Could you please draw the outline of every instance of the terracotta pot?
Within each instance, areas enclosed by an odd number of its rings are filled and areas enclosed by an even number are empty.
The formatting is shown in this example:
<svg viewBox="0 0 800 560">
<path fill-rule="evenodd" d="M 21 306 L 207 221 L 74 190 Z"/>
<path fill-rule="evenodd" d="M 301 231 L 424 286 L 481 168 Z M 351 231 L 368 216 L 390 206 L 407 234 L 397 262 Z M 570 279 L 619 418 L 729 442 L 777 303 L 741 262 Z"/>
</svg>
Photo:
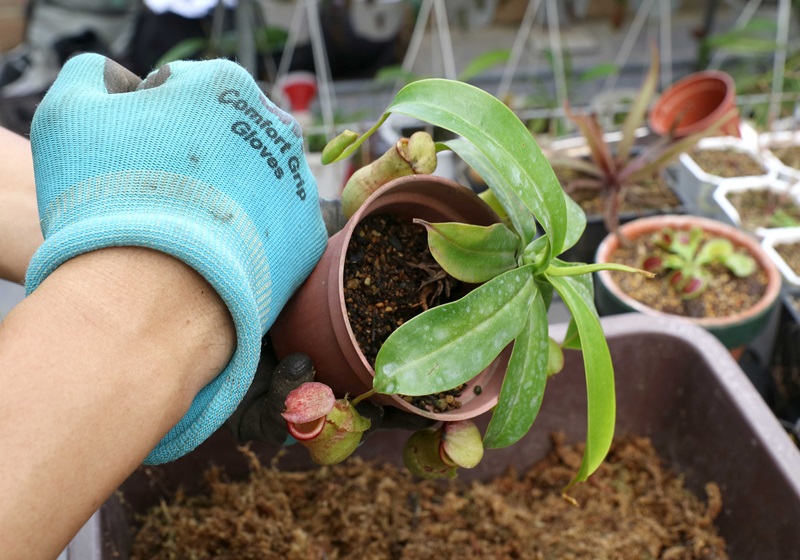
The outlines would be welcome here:
<svg viewBox="0 0 800 560">
<path fill-rule="evenodd" d="M 649 116 L 650 128 L 658 135 L 666 136 L 672 132 L 675 137 L 682 137 L 708 128 L 727 111 L 735 106 L 735 84 L 731 76 L 725 72 L 708 70 L 694 73 L 680 80 L 667 89 L 654 104 Z M 721 130 L 721 134 L 740 137 L 738 110 L 734 117 L 729 119 Z M 674 131 L 672 129 L 677 122 Z"/>
<path fill-rule="evenodd" d="M 779 271 L 755 239 L 733 227 L 717 221 L 701 217 L 664 215 L 644 218 L 627 223 L 620 227 L 620 233 L 631 240 L 656 232 L 666 227 L 683 230 L 699 227 L 713 235 L 728 238 L 736 247 L 744 247 L 756 260 L 759 266 L 766 272 L 768 282 L 764 296 L 753 306 L 731 316 L 718 318 L 689 318 L 658 311 L 640 302 L 622 291 L 614 281 L 609 271 L 602 271 L 596 274 L 596 304 L 601 315 L 635 311 L 653 316 L 674 318 L 690 322 L 704 328 L 713 334 L 729 349 L 737 349 L 756 337 L 766 326 L 777 303 L 782 281 Z M 599 246 L 596 256 L 596 263 L 607 263 L 611 261 L 611 256 L 619 245 L 619 237 L 610 233 Z"/>
<path fill-rule="evenodd" d="M 416 175 L 395 180 L 375 192 L 348 221 L 344 228 L 329 239 L 326 251 L 310 276 L 284 308 L 270 331 L 276 354 L 281 358 L 293 352 L 304 352 L 312 358 L 316 372 L 315 379 L 329 385 L 339 397 L 345 394 L 356 396 L 371 389 L 374 372 L 356 342 L 347 315 L 343 292 L 344 267 L 347 245 L 359 221 L 371 215 L 392 213 L 405 219 L 420 218 L 432 222 L 455 221 L 481 225 L 490 225 L 499 221 L 498 216 L 471 190 L 441 177 L 426 175 Z M 469 386 L 480 385 L 482 390 L 480 396 L 468 389 L 461 397 L 462 405 L 459 409 L 443 413 L 433 413 L 422 410 L 393 395 L 375 395 L 372 400 L 437 420 L 453 421 L 478 416 L 496 405 L 510 349 L 506 349 L 492 364 L 471 382 Z"/>
</svg>

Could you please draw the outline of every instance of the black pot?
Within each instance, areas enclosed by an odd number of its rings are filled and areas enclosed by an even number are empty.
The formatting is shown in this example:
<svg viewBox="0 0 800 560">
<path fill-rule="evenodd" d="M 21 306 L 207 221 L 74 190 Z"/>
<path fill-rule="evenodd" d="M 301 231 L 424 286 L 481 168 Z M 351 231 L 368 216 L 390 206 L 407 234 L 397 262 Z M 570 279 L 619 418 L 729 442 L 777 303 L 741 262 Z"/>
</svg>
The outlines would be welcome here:
<svg viewBox="0 0 800 560">
<path fill-rule="evenodd" d="M 782 308 L 779 327 L 774 348 L 771 371 L 775 387 L 774 395 L 771 406 L 776 415 L 784 425 L 796 438 L 800 439 L 800 310 L 796 307 L 795 302 L 800 301 L 800 287 L 785 287 L 781 295 Z"/>
</svg>

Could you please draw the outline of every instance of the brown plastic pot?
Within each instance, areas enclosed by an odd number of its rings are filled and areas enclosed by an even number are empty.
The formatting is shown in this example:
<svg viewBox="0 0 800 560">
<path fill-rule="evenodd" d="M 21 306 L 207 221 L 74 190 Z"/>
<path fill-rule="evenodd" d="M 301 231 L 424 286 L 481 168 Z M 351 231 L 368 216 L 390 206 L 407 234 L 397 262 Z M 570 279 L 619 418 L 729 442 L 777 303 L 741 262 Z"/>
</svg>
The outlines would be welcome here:
<svg viewBox="0 0 800 560">
<path fill-rule="evenodd" d="M 737 349 L 755 338 L 766 326 L 777 304 L 782 282 L 781 275 L 764 250 L 752 237 L 733 227 L 715 220 L 689 215 L 664 215 L 644 218 L 632 221 L 620 227 L 620 234 L 629 239 L 634 239 L 657 232 L 664 228 L 683 230 L 699 227 L 713 235 L 729 239 L 735 246 L 745 248 L 756 260 L 759 266 L 766 272 L 768 282 L 764 296 L 753 306 L 728 317 L 708 318 L 691 318 L 674 315 L 656 310 L 635 299 L 623 291 L 614 281 L 609 271 L 602 271 L 596 274 L 596 304 L 600 314 L 611 314 L 635 311 L 652 316 L 668 317 L 693 323 L 711 332 L 729 349 Z M 596 263 L 610 263 L 614 252 L 620 246 L 618 235 L 608 234 L 597 249 Z"/>
<path fill-rule="evenodd" d="M 432 222 L 456 221 L 478 225 L 490 225 L 499 221 L 497 214 L 471 190 L 442 177 L 426 175 L 414 175 L 395 180 L 376 191 L 348 221 L 344 228 L 330 238 L 325 252 L 310 276 L 281 312 L 270 332 L 277 356 L 281 358 L 293 352 L 304 352 L 311 357 L 316 371 L 315 379 L 330 386 L 338 396 L 363 394 L 372 388 L 374 372 L 356 342 L 347 314 L 343 293 L 344 266 L 347 246 L 358 223 L 369 215 L 392 214 L 408 220 L 419 218 Z M 509 352 L 507 348 L 490 366 L 471 381 L 469 386 L 480 385 L 482 390 L 479 395 L 468 389 L 461 397 L 461 408 L 443 413 L 434 413 L 422 410 L 393 395 L 375 395 L 370 400 L 440 421 L 453 421 L 476 417 L 496 405 Z"/>
<path fill-rule="evenodd" d="M 680 80 L 664 91 L 653 106 L 649 116 L 650 129 L 658 135 L 666 136 L 671 133 L 675 137 L 683 137 L 706 129 L 713 124 L 730 109 L 735 107 L 735 83 L 731 76 L 725 72 L 708 70 L 691 74 Z M 738 110 L 734 117 L 730 118 L 721 129 L 721 134 L 740 137 Z"/>
</svg>

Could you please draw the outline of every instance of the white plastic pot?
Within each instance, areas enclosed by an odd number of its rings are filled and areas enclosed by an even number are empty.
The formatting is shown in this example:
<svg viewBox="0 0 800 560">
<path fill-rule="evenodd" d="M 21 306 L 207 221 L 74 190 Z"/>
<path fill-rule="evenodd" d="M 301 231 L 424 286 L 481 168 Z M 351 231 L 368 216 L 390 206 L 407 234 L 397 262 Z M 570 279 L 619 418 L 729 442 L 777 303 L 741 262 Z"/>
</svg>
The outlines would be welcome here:
<svg viewBox="0 0 800 560">
<path fill-rule="evenodd" d="M 676 172 L 676 182 L 675 189 L 684 199 L 693 203 L 701 215 L 718 219 L 723 217 L 720 213 L 718 205 L 714 202 L 714 193 L 719 184 L 735 180 L 708 173 L 699 166 L 688 152 L 680 154 Z M 730 148 L 749 156 L 759 162 L 766 169 L 765 174 L 740 178 L 735 178 L 753 181 L 764 181 L 769 180 L 776 176 L 776 172 L 770 169 L 763 155 L 750 143 L 739 138 L 727 136 L 725 137 L 712 137 L 701 139 L 697 145 L 697 149 L 715 149 L 720 150 Z"/>
<path fill-rule="evenodd" d="M 731 193 L 752 190 L 762 190 L 766 189 L 781 193 L 789 193 L 793 200 L 800 205 L 800 184 L 796 183 L 792 184 L 770 175 L 771 176 L 726 179 L 717 185 L 712 195 L 714 202 L 718 205 L 726 219 L 735 226 L 743 228 L 742 220 L 738 211 L 727 197 Z M 784 228 L 766 228 L 760 227 L 750 232 L 759 237 L 764 237 L 771 231 Z"/>
<path fill-rule="evenodd" d="M 776 249 L 776 246 L 783 244 L 790 244 L 800 242 L 800 227 L 791 227 L 789 228 L 776 228 L 768 232 L 762 240 L 762 246 L 767 254 L 780 271 L 785 281 L 793 286 L 800 287 L 800 276 L 798 272 L 794 271 Z"/>
<path fill-rule="evenodd" d="M 776 147 L 788 145 L 800 145 L 800 131 L 782 131 L 778 132 L 763 133 L 759 137 L 759 143 L 762 148 L 762 154 L 768 167 L 776 173 L 779 177 L 793 182 L 800 181 L 800 170 L 786 165 L 774 155 L 771 149 Z"/>
</svg>

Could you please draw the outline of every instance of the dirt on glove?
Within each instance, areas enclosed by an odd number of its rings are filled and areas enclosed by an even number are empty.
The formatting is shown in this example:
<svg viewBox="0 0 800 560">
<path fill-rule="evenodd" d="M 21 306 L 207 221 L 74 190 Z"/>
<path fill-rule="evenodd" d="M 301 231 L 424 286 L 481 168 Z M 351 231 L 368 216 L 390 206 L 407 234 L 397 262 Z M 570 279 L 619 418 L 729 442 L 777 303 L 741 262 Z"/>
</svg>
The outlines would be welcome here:
<svg viewBox="0 0 800 560">
<path fill-rule="evenodd" d="M 573 505 L 560 494 L 580 465 L 583 445 L 566 445 L 564 437 L 556 434 L 550 454 L 523 474 L 511 470 L 490 482 L 420 481 L 391 465 L 369 463 L 354 457 L 342 465 L 303 472 L 283 472 L 276 463 L 265 467 L 245 448 L 252 462 L 248 481 L 230 482 L 218 468 L 207 471 L 208 494 L 196 497 L 178 493 L 173 503 L 162 503 L 144 516 L 132 550 L 134 559 L 151 560 L 182 558 L 311 560 L 357 558 L 366 560 L 471 559 L 565 560 L 593 558 L 610 559 L 714 560 L 727 558 L 725 544 L 713 524 L 722 507 L 720 491 L 715 482 L 706 483 L 704 499 L 688 491 L 681 476 L 666 468 L 647 438 L 631 437 L 616 442 L 605 462 L 588 482 L 577 485 L 569 493 L 580 505 Z"/>
</svg>

